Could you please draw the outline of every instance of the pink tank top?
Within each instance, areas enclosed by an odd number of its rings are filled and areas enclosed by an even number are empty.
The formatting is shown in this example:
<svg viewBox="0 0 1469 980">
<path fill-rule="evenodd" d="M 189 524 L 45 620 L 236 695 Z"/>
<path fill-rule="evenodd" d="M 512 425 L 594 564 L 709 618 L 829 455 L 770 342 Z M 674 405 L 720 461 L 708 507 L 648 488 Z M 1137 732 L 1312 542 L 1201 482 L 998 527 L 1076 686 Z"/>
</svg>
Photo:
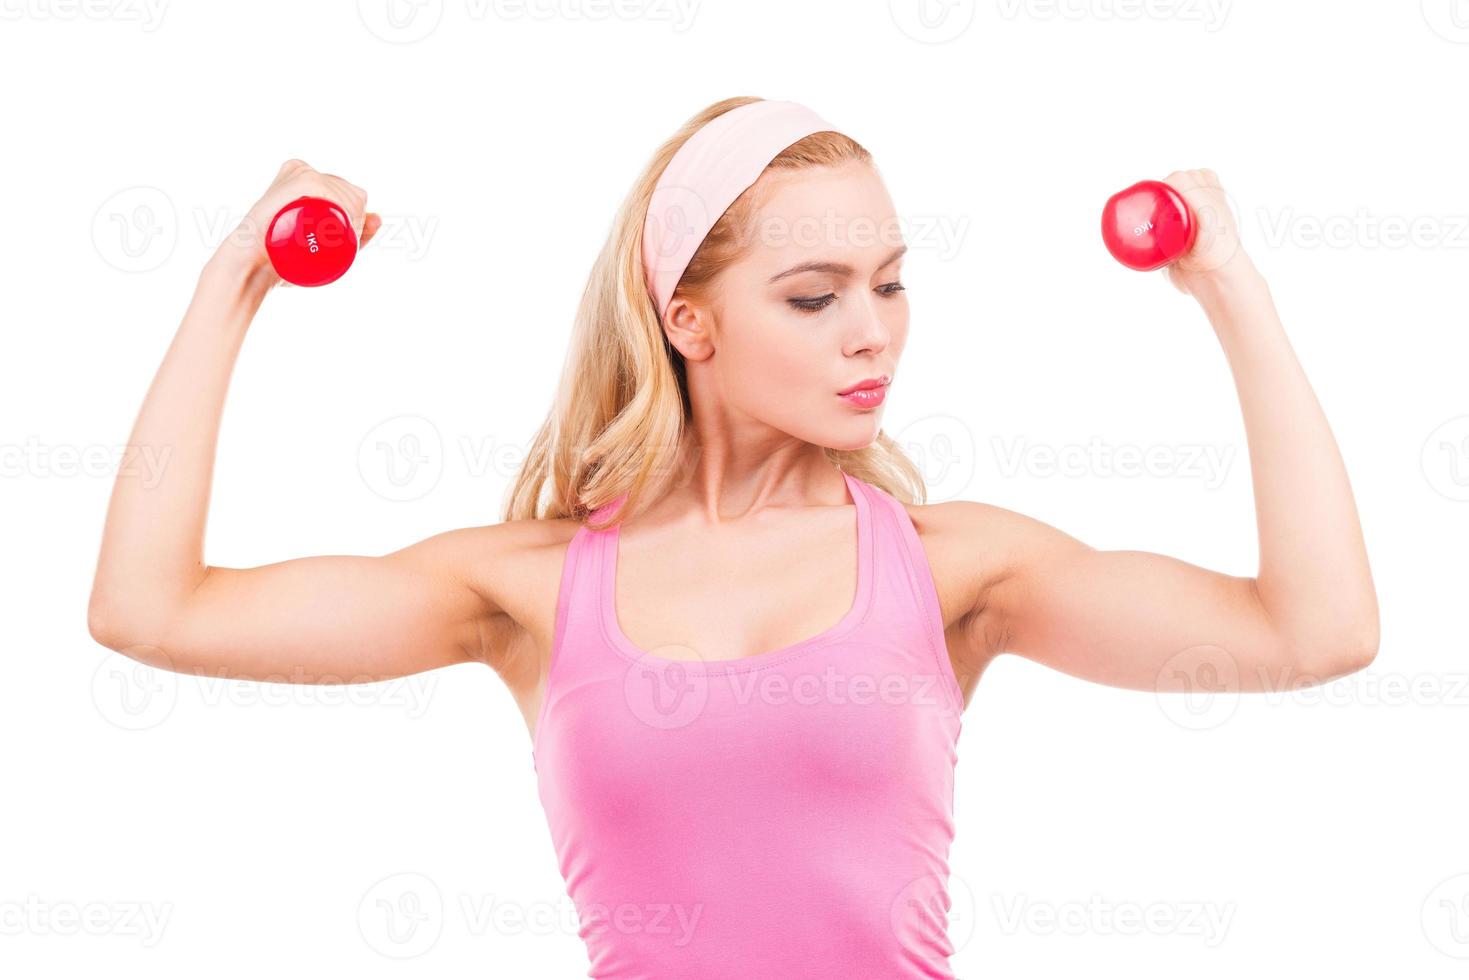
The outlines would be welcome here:
<svg viewBox="0 0 1469 980">
<path fill-rule="evenodd" d="M 532 748 L 538 787 L 559 864 L 590 959 L 588 976 L 602 980 L 780 980 L 787 977 L 950 978 L 948 855 L 954 832 L 953 788 L 963 698 L 948 659 L 937 595 L 917 531 L 900 502 L 879 488 L 843 472 L 855 505 L 858 569 L 855 601 L 839 622 L 806 641 L 736 660 L 688 661 L 640 650 L 620 631 L 614 604 L 618 528 L 578 529 L 568 547 L 561 578 L 552 657 Z"/>
</svg>

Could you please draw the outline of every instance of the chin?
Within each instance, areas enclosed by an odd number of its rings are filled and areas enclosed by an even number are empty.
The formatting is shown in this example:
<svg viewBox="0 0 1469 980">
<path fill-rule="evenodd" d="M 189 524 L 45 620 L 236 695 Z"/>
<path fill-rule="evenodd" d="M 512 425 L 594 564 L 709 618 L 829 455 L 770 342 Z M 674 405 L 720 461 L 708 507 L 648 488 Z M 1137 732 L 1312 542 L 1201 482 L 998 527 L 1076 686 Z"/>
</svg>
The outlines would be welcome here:
<svg viewBox="0 0 1469 980">
<path fill-rule="evenodd" d="M 874 416 L 868 425 L 862 427 L 860 432 L 848 431 L 844 432 L 830 431 L 824 434 L 824 438 L 810 440 L 824 447 L 835 451 L 852 452 L 867 448 L 876 442 L 881 426 Z"/>
</svg>

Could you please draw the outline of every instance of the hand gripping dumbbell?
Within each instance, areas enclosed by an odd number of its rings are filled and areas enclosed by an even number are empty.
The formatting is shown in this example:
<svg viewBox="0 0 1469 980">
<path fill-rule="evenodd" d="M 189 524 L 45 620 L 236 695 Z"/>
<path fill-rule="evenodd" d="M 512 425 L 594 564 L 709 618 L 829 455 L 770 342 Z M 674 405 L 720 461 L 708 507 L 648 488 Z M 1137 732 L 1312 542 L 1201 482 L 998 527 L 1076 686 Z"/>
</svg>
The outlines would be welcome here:
<svg viewBox="0 0 1469 980">
<path fill-rule="evenodd" d="M 1102 220 L 1102 235 L 1108 250 L 1123 265 L 1138 271 L 1149 271 L 1162 268 L 1188 252 L 1193 247 L 1197 233 L 1197 221 L 1179 192 L 1166 182 L 1145 179 L 1115 194 L 1104 205 Z"/>
<path fill-rule="evenodd" d="M 294 200 L 279 211 L 272 220 L 266 233 L 265 246 L 271 264 L 282 279 L 298 286 L 319 286 L 328 284 L 340 278 L 352 264 L 358 249 L 357 237 L 346 212 L 337 204 L 324 198 L 306 196 Z"/>
</svg>

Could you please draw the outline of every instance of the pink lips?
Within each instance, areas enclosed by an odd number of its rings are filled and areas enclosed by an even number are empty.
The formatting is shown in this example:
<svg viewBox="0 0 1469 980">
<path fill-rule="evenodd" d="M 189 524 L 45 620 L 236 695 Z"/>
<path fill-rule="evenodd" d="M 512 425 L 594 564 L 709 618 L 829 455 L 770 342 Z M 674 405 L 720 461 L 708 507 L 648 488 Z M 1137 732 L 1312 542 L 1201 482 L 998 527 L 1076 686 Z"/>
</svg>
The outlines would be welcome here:
<svg viewBox="0 0 1469 980">
<path fill-rule="evenodd" d="M 878 378 L 866 379 L 839 393 L 839 397 L 858 407 L 867 408 L 875 407 L 883 403 L 890 378 L 885 375 Z"/>
</svg>

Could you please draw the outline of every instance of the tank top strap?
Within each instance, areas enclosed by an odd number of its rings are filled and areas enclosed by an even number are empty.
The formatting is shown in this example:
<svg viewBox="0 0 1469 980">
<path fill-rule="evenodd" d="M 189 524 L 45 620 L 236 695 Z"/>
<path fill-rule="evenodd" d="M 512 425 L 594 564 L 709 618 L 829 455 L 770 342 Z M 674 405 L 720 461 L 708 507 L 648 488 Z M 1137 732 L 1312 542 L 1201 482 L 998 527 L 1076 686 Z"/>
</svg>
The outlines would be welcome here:
<svg viewBox="0 0 1469 980">
<path fill-rule="evenodd" d="M 855 484 L 866 495 L 870 503 L 872 530 L 875 620 L 890 623 L 894 632 L 903 638 L 904 652 L 916 669 L 936 672 L 953 708 L 962 711 L 963 699 L 949 656 L 940 604 L 929 561 L 916 527 L 902 502 L 881 488 L 854 477 Z"/>
<path fill-rule="evenodd" d="M 570 676 L 581 672 L 601 654 L 604 641 L 600 619 L 600 578 L 602 574 L 606 539 L 613 533 L 610 529 L 593 530 L 584 523 L 576 529 L 567 545 L 563 559 L 557 595 L 552 645 L 532 746 L 532 757 L 534 762 L 541 731 L 553 702 L 563 696 L 569 685 L 564 682 Z M 626 494 L 592 511 L 591 517 L 598 517 L 628 499 Z"/>
</svg>

